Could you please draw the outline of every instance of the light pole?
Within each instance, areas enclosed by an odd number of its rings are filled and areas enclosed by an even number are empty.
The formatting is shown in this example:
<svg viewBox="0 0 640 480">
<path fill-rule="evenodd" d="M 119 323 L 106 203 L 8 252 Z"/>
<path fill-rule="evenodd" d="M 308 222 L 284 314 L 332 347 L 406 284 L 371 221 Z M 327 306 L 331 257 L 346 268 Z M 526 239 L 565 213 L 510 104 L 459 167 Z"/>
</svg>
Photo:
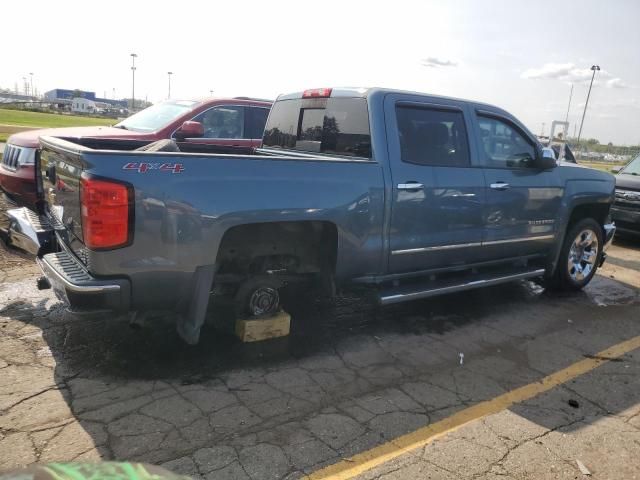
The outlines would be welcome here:
<svg viewBox="0 0 640 480">
<path fill-rule="evenodd" d="M 174 73 L 170 71 L 168 71 L 168 97 L 166 98 L 170 99 L 171 97 L 171 75 Z"/>
<path fill-rule="evenodd" d="M 28 84 L 26 78 L 27 77 L 22 77 L 23 83 L 23 88 L 25 96 L 28 95 Z"/>
<path fill-rule="evenodd" d="M 31 72 L 29 73 L 30 77 L 30 93 L 32 97 L 34 96 L 33 81 L 33 75 L 35 75 Z"/>
<path fill-rule="evenodd" d="M 596 71 L 600 71 L 600 69 L 601 69 L 599 65 L 592 65 L 591 70 L 593 71 L 592 78 L 590 84 L 586 101 L 578 135 L 577 144 L 578 149 L 580 144 L 579 145 L 582 130 L 585 116 L 590 95 L 593 83 L 595 77 Z"/>
<path fill-rule="evenodd" d="M 132 95 L 131 110 L 134 111 L 135 109 L 135 71 L 136 69 L 135 64 L 135 60 L 138 54 L 134 53 L 129 54 L 132 58 L 132 64 L 131 68 L 132 72 Z"/>
<path fill-rule="evenodd" d="M 213 96 L 213 90 L 209 90 L 210 96 Z"/>
<path fill-rule="evenodd" d="M 568 122 L 568 116 L 569 114 L 572 97 L 573 89 L 574 85 L 572 84 L 571 83 L 571 87 L 569 99 L 567 111 L 565 119 L 565 122 Z"/>
</svg>

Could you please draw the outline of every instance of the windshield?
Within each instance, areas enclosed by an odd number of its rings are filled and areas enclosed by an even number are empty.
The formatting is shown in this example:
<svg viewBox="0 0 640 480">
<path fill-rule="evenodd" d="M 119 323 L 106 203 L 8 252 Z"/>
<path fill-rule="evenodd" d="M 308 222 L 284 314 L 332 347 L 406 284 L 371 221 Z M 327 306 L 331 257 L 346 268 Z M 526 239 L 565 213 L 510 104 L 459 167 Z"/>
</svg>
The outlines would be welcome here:
<svg viewBox="0 0 640 480">
<path fill-rule="evenodd" d="M 633 175 L 640 175 L 640 155 L 638 155 L 628 164 L 619 172 L 621 173 Z"/>
<path fill-rule="evenodd" d="M 129 130 L 144 132 L 156 131 L 170 123 L 180 116 L 193 109 L 198 102 L 194 101 L 172 101 L 154 105 L 143 110 L 137 113 L 117 124 L 116 127 L 125 128 Z"/>
</svg>

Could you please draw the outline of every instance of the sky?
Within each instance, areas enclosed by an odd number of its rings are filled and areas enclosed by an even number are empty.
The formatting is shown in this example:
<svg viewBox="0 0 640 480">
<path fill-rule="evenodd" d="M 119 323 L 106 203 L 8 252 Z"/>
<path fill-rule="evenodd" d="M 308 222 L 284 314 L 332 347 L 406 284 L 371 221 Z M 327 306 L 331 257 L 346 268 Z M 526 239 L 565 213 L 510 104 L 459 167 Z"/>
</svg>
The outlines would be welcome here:
<svg viewBox="0 0 640 480">
<path fill-rule="evenodd" d="M 601 143 L 640 145 L 640 2 L 634 0 L 503 1 L 499 0 L 347 1 L 232 1 L 96 0 L 91 2 L 68 0 L 31 0 L 27 2 L 7 2 L 2 6 L 0 88 L 22 88 L 22 78 L 33 72 L 34 87 L 40 92 L 56 88 L 89 90 L 108 97 L 131 98 L 131 53 L 136 53 L 136 97 L 155 102 L 168 98 L 168 71 L 172 71 L 171 98 L 196 98 L 208 96 L 252 96 L 267 98 L 308 88 L 338 86 L 376 86 L 410 90 L 487 102 L 511 111 L 535 133 L 548 133 L 552 120 L 565 120 L 571 88 L 574 84 L 569 116 L 571 136 L 579 127 L 594 64 L 599 64 L 581 137 L 599 139 Z"/>
</svg>

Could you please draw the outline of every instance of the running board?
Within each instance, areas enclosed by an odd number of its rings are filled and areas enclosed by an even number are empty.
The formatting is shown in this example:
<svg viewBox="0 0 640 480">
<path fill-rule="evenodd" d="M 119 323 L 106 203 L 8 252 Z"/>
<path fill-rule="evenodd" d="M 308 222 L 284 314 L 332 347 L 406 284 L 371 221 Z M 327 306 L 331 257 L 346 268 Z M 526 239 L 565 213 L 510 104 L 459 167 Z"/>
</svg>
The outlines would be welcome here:
<svg viewBox="0 0 640 480">
<path fill-rule="evenodd" d="M 435 282 L 431 285 L 420 284 L 386 290 L 381 291 L 379 295 L 379 304 L 385 305 L 426 298 L 439 295 L 495 285 L 508 282 L 542 276 L 545 272 L 545 269 L 536 269 L 515 274 L 505 275 L 484 275 L 462 283 L 456 283 L 452 282 L 444 283 Z"/>
</svg>

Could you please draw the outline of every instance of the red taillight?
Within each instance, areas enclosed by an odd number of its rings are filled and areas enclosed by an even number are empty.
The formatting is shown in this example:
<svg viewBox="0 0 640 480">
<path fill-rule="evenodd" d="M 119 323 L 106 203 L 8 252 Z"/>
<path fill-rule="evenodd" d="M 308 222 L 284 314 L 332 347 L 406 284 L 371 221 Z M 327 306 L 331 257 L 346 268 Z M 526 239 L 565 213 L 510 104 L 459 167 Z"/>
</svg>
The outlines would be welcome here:
<svg viewBox="0 0 640 480">
<path fill-rule="evenodd" d="M 317 89 L 313 89 L 305 90 L 303 93 L 302 98 L 326 98 L 330 97 L 332 90 L 331 88 L 319 88 Z"/>
<path fill-rule="evenodd" d="M 128 188 L 124 185 L 107 181 L 81 178 L 81 206 L 82 228 L 85 245 L 91 249 L 113 248 L 125 245 L 129 238 L 129 206 L 130 202 Z"/>
</svg>

